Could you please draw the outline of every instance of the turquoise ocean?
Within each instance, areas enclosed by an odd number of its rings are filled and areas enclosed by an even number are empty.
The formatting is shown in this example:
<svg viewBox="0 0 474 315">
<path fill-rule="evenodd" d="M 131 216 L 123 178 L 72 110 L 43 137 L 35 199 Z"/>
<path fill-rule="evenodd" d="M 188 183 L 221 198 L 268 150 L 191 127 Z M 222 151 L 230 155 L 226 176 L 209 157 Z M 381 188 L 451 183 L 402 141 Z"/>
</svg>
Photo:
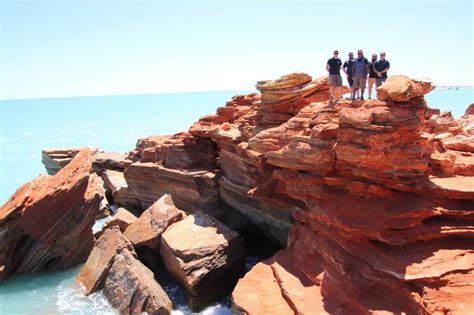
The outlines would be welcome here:
<svg viewBox="0 0 474 315">
<path fill-rule="evenodd" d="M 109 151 L 127 152 L 132 149 L 139 138 L 155 134 L 171 134 L 188 129 L 191 124 L 203 115 L 212 114 L 234 95 L 246 93 L 250 91 L 226 91 L 216 92 L 88 97 L 41 99 L 9 100 L 0 101 L 0 139 L 0 203 L 4 203 L 19 186 L 39 175 L 45 173 L 41 160 L 41 149 L 49 149 L 89 146 Z M 74 279 L 81 267 L 77 267 L 66 271 L 49 274 L 37 274 L 14 277 L 0 284 L 0 314 L 117 314 L 100 292 L 84 298 L 80 287 L 75 284 Z M 460 117 L 470 103 L 474 103 L 474 89 L 443 88 L 435 90 L 426 96 L 429 106 L 452 112 L 455 117 Z M 201 314 L 230 314 L 230 310 L 220 303 L 205 309 Z M 178 301 L 175 314 L 181 314 L 189 312 L 182 302 Z M 166 289 L 172 294 L 177 289 L 171 286 Z"/>
</svg>

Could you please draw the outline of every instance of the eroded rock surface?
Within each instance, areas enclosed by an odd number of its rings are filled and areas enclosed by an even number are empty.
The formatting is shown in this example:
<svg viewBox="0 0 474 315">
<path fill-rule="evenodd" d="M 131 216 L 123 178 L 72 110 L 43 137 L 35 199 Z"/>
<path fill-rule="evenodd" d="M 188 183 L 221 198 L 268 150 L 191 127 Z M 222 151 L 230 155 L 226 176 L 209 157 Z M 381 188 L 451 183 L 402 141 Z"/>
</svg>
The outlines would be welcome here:
<svg viewBox="0 0 474 315">
<path fill-rule="evenodd" d="M 113 306 L 122 314 L 138 315 L 144 312 L 148 314 L 165 315 L 171 314 L 172 310 L 172 304 L 166 293 L 156 281 L 152 272 L 138 260 L 134 256 L 129 250 L 125 249 L 114 257 L 112 265 L 108 272 L 103 291 L 105 295 L 110 301 Z"/>
<path fill-rule="evenodd" d="M 42 162 L 46 169 L 49 175 L 53 175 L 55 174 L 69 163 L 81 149 L 79 148 L 69 148 L 71 149 L 48 150 L 42 150 Z"/>
<path fill-rule="evenodd" d="M 148 247 L 155 250 L 159 250 L 162 232 L 163 233 L 170 225 L 183 219 L 184 213 L 175 206 L 171 195 L 165 194 L 146 210 L 141 214 L 139 218 L 128 226 L 123 235 L 132 242 L 135 247 Z"/>
<path fill-rule="evenodd" d="M 0 208 L 0 281 L 12 274 L 42 271 L 55 271 L 69 268 L 85 261 L 93 245 L 92 227 L 103 196 L 103 184 L 98 176 L 90 176 L 89 171 L 91 167 L 93 152 L 87 148 L 80 151 L 66 166 L 53 176 L 40 176 L 19 188 L 11 198 Z"/>
<path fill-rule="evenodd" d="M 474 202 L 472 169 L 474 158 L 470 151 L 470 114 L 457 121 L 451 115 L 427 108 L 423 95 L 433 89 L 429 82 L 394 76 L 377 91 L 379 100 L 357 101 L 321 102 L 305 106 L 295 116 L 279 126 L 261 131 L 248 141 L 249 147 L 266 158 L 267 170 L 267 186 L 257 184 L 252 194 L 258 199 L 281 193 L 289 204 L 297 203 L 301 209 L 293 212 L 294 222 L 286 249 L 270 260 L 260 263 L 239 282 L 233 294 L 234 309 L 246 314 L 287 313 L 317 314 L 321 313 L 364 314 L 376 312 L 419 314 L 440 312 L 462 314 L 474 309 L 471 299 L 466 298 L 474 288 L 471 279 L 474 266 L 473 218 Z M 251 286 L 272 288 L 276 293 L 269 296 L 262 290 L 247 291 Z"/>
<path fill-rule="evenodd" d="M 103 288 L 105 278 L 113 262 L 114 257 L 124 249 L 126 249 L 133 253 L 134 251 L 132 243 L 123 236 L 118 227 L 112 227 L 104 229 L 104 231 L 95 243 L 94 247 L 76 279 L 77 282 L 83 284 L 85 289 L 87 295 Z"/>
<path fill-rule="evenodd" d="M 124 232 L 128 226 L 137 220 L 138 218 L 133 214 L 124 208 L 123 209 L 122 207 L 117 209 L 116 213 L 106 222 L 103 229 L 105 230 L 106 229 L 113 226 L 118 226 L 121 232 Z"/>
<path fill-rule="evenodd" d="M 172 194 L 178 208 L 198 213 L 168 227 L 161 240 L 161 251 L 167 268 L 178 278 L 191 294 L 190 304 L 196 308 L 211 301 L 201 301 L 205 287 L 212 298 L 226 291 L 221 285 L 232 287 L 236 280 L 223 281 L 226 277 L 240 274 L 234 269 L 220 273 L 231 257 L 240 257 L 239 250 L 231 250 L 232 255 L 222 254 L 229 245 L 226 235 L 190 222 L 203 215 L 198 210 L 220 217 L 235 210 L 243 214 L 263 231 L 287 246 L 272 258 L 258 264 L 240 280 L 232 295 L 233 311 L 248 314 L 365 314 L 369 313 L 422 314 L 430 313 L 465 314 L 473 311 L 474 235 L 474 154 L 473 150 L 474 110 L 472 104 L 461 119 L 456 119 L 449 113 L 428 107 L 423 96 L 434 88 L 430 80 L 414 80 L 404 76 L 392 76 L 377 91 L 378 100 L 329 102 L 329 86 L 327 78 L 314 79 L 303 73 L 294 73 L 277 79 L 257 82 L 258 93 L 235 96 L 214 114 L 202 117 L 186 132 L 165 136 L 151 136 L 140 139 L 127 158 L 134 162 L 123 170 L 123 198 L 112 198 L 127 207 L 145 210 L 164 194 Z"/>
<path fill-rule="evenodd" d="M 178 279 L 190 294 L 189 305 L 196 310 L 227 295 L 236 283 L 238 277 L 242 275 L 244 269 L 245 249 L 243 241 L 238 234 L 208 215 L 198 212 L 171 226 L 162 234 L 160 253 L 167 269 L 171 273 Z"/>
</svg>

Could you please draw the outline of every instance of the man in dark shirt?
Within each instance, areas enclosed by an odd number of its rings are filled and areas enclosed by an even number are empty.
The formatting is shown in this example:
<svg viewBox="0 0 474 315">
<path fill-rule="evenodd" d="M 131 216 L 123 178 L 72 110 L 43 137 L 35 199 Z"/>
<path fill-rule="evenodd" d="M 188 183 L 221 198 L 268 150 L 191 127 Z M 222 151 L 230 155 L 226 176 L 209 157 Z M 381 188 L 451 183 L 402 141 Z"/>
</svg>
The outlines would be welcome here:
<svg viewBox="0 0 474 315">
<path fill-rule="evenodd" d="M 342 94 L 342 78 L 340 74 L 340 70 L 342 65 L 342 61 L 338 58 L 338 52 L 336 49 L 333 53 L 333 57 L 331 58 L 327 61 L 326 70 L 327 70 L 329 74 L 330 92 L 331 99 L 335 99 L 334 88 L 338 88 L 337 98 L 339 98 Z"/>
<path fill-rule="evenodd" d="M 375 71 L 374 66 L 377 61 L 377 54 L 373 54 L 372 57 L 371 62 L 370 60 L 369 66 L 368 93 L 368 99 L 371 99 L 372 94 L 372 90 L 376 82 L 376 78 L 378 77 Z"/>
<path fill-rule="evenodd" d="M 353 73 L 353 77 L 354 81 L 353 86 L 354 93 L 353 91 L 354 96 L 360 88 L 360 99 L 364 101 L 364 93 L 366 85 L 367 77 L 369 70 L 369 61 L 365 58 L 362 50 L 358 50 L 358 58 L 354 60 Z"/>
<path fill-rule="evenodd" d="M 353 71 L 354 59 L 353 52 L 349 52 L 348 57 L 350 58 L 344 63 L 342 68 L 346 75 L 349 86 L 351 89 L 351 98 L 354 98 L 352 86 L 353 86 Z"/>
<path fill-rule="evenodd" d="M 379 87 L 384 82 L 385 82 L 388 76 L 387 73 L 390 68 L 390 64 L 388 60 L 385 59 L 385 52 L 381 52 L 380 55 L 380 60 L 377 61 L 374 65 L 374 71 L 375 71 L 377 75 L 376 82 L 376 86 Z"/>
</svg>

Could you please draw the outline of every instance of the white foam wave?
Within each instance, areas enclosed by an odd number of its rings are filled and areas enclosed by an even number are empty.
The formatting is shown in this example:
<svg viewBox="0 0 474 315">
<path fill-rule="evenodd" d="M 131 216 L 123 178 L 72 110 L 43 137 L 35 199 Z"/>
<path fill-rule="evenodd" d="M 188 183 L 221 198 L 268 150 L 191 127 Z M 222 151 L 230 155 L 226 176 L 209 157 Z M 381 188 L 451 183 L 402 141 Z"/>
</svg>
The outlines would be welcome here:
<svg viewBox="0 0 474 315">
<path fill-rule="evenodd" d="M 58 313 L 62 314 L 79 315 L 99 314 L 110 315 L 119 314 L 111 305 L 110 303 L 101 291 L 96 292 L 87 296 L 84 293 L 83 288 L 69 279 L 65 279 L 56 289 L 56 294 L 57 300 L 56 304 Z"/>
</svg>

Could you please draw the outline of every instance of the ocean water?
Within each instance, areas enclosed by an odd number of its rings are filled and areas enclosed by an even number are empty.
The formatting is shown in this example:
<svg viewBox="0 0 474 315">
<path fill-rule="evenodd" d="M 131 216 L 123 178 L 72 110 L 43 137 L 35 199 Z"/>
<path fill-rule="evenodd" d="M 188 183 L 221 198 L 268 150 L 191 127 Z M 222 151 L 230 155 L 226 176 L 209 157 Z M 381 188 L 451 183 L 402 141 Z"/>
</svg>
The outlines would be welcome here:
<svg viewBox="0 0 474 315">
<path fill-rule="evenodd" d="M 214 113 L 217 107 L 224 105 L 226 101 L 236 94 L 248 93 L 248 91 L 214 92 L 120 96 L 86 97 L 72 98 L 13 100 L 0 101 L 1 144 L 0 149 L 0 203 L 4 203 L 19 186 L 45 171 L 41 161 L 41 150 L 48 148 L 61 148 L 89 146 L 126 153 L 133 148 L 138 138 L 154 134 L 171 134 L 185 130 L 201 116 Z M 115 311 L 100 292 L 87 297 L 83 296 L 81 289 L 73 280 L 81 267 L 77 267 L 66 271 L 49 274 L 38 274 L 15 277 L 0 284 L 0 314 L 115 314 Z M 474 89 L 437 89 L 426 96 L 429 106 L 451 111 L 455 117 L 460 117 L 468 105 L 474 102 Z M 172 296 L 177 305 L 175 314 L 185 314 L 190 312 L 180 300 L 178 289 L 172 283 L 164 287 Z M 202 314 L 230 314 L 229 309 L 222 303 L 207 308 Z"/>
</svg>

